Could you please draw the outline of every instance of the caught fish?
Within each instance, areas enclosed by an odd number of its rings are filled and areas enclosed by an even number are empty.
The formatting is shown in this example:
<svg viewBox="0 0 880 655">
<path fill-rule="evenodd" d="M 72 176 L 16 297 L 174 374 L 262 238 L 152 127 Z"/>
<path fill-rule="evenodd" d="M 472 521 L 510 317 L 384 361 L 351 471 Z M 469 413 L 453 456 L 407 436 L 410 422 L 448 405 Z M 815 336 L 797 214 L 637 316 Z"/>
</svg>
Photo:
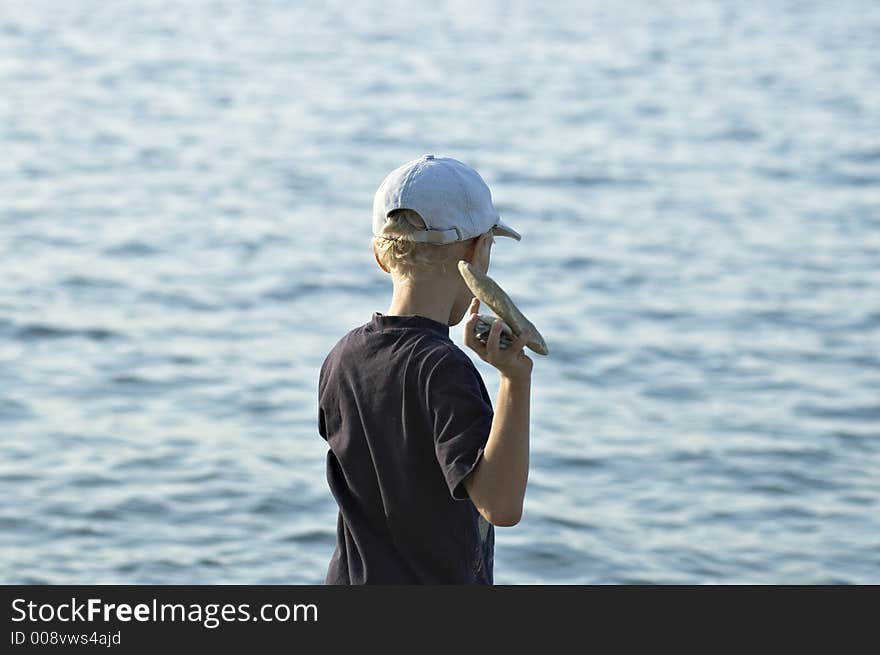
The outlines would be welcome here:
<svg viewBox="0 0 880 655">
<path fill-rule="evenodd" d="M 459 260 L 458 265 L 459 271 L 473 295 L 495 312 L 510 328 L 514 336 L 526 335 L 528 339 L 526 345 L 535 352 L 542 355 L 548 355 L 549 351 L 545 341 L 535 326 L 526 318 L 500 286 L 491 278 L 463 260 Z M 476 324 L 487 323 L 486 318 L 492 319 L 481 315 Z M 488 321 L 490 329 L 492 321 Z"/>
<path fill-rule="evenodd" d="M 487 344 L 490 331 L 493 323 L 500 319 L 489 315 L 480 314 L 475 324 L 474 329 L 476 338 L 484 344 Z M 502 322 L 502 331 L 499 337 L 499 347 L 503 350 L 510 346 L 515 338 L 511 330 L 506 324 Z"/>
</svg>

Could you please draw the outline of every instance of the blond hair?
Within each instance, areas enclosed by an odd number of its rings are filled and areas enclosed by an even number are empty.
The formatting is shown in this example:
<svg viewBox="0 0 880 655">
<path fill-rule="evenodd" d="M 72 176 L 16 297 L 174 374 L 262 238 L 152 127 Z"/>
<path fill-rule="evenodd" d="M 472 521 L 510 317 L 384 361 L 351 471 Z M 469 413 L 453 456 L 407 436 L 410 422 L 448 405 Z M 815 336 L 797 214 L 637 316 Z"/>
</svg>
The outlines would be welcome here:
<svg viewBox="0 0 880 655">
<path fill-rule="evenodd" d="M 426 229 L 426 225 L 419 213 L 409 209 L 397 209 L 390 213 L 385 222 L 380 236 L 374 236 L 372 240 L 372 250 L 383 266 L 405 278 L 411 278 L 415 271 L 439 267 L 443 270 L 448 265 L 457 263 L 465 254 L 473 239 L 447 244 L 438 244 L 412 241 L 406 238 L 414 232 Z"/>
</svg>

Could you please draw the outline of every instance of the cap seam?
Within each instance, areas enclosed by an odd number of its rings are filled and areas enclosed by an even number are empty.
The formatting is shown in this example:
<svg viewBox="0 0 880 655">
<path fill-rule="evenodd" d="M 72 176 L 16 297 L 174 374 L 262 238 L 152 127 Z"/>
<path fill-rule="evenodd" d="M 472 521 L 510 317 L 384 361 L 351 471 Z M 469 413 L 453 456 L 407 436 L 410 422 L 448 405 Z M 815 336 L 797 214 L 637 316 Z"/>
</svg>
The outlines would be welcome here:
<svg viewBox="0 0 880 655">
<path fill-rule="evenodd" d="M 403 181 L 398 199 L 398 205 L 402 208 L 408 208 L 404 205 L 409 204 L 404 202 L 404 194 L 409 190 L 408 187 L 410 181 L 421 167 L 421 163 L 416 163 L 407 173 Z"/>
<path fill-rule="evenodd" d="M 418 162 L 406 175 L 403 181 L 403 188 L 401 189 L 400 198 L 401 206 L 403 206 L 407 209 L 413 209 L 407 205 L 409 205 L 409 200 L 404 205 L 403 200 L 403 195 L 404 191 L 409 192 L 409 186 L 410 182 L 414 181 L 416 177 L 422 173 L 422 167 L 424 166 L 424 162 Z M 431 227 L 428 223 L 428 219 L 415 209 L 412 211 L 416 211 L 425 223 L 426 229 L 431 229 Z"/>
<path fill-rule="evenodd" d="M 471 223 L 471 232 L 473 228 L 474 221 L 472 213 L 472 207 L 471 200 L 467 192 L 463 182 L 461 172 L 456 169 L 456 180 L 460 187 L 465 200 L 467 215 Z M 459 241 L 461 241 L 461 234 L 459 231 Z"/>
</svg>

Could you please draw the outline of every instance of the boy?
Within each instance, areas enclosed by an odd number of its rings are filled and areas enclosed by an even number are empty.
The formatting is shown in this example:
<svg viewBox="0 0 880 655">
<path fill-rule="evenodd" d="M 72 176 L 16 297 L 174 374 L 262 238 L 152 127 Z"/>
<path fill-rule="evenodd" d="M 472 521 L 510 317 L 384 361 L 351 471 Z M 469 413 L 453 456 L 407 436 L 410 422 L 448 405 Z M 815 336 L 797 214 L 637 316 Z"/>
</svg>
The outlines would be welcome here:
<svg viewBox="0 0 880 655">
<path fill-rule="evenodd" d="M 496 320 L 484 346 L 472 332 L 479 306 L 456 269 L 462 258 L 486 273 L 494 234 L 520 239 L 520 235 L 501 221 L 487 185 L 475 170 L 455 159 L 425 155 L 388 173 L 375 194 L 373 208 L 373 252 L 378 265 L 393 278 L 393 297 L 387 314 L 374 313 L 371 321 L 350 331 L 335 345 L 322 365 L 319 380 L 319 432 L 329 445 L 327 472 L 329 486 L 338 504 L 337 543 L 325 579 L 325 584 L 493 584 L 494 526 L 513 526 L 520 520 L 528 474 L 531 359 L 524 354 L 522 336 L 504 350 L 498 346 L 502 323 Z M 449 326 L 460 323 L 469 305 L 470 315 L 464 329 L 464 343 L 501 373 L 495 413 L 481 376 L 467 355 L 449 339 Z"/>
</svg>

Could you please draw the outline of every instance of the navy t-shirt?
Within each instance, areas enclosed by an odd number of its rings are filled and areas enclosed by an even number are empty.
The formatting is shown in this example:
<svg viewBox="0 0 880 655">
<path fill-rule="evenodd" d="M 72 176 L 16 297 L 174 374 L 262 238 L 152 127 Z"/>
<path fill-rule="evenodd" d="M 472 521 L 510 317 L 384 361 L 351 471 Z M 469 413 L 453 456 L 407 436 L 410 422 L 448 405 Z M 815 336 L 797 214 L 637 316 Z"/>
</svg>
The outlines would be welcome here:
<svg viewBox="0 0 880 655">
<path fill-rule="evenodd" d="M 327 469 L 328 483 L 339 507 L 336 545 L 325 579 L 325 584 L 493 584 L 494 528 L 478 513 L 461 482 L 478 463 L 490 431 L 494 410 L 482 379 L 470 358 L 449 339 L 449 326 L 423 316 L 387 316 L 376 312 L 371 321 L 350 331 L 334 346 L 322 365 L 319 381 L 319 433 L 328 442 Z"/>
</svg>

